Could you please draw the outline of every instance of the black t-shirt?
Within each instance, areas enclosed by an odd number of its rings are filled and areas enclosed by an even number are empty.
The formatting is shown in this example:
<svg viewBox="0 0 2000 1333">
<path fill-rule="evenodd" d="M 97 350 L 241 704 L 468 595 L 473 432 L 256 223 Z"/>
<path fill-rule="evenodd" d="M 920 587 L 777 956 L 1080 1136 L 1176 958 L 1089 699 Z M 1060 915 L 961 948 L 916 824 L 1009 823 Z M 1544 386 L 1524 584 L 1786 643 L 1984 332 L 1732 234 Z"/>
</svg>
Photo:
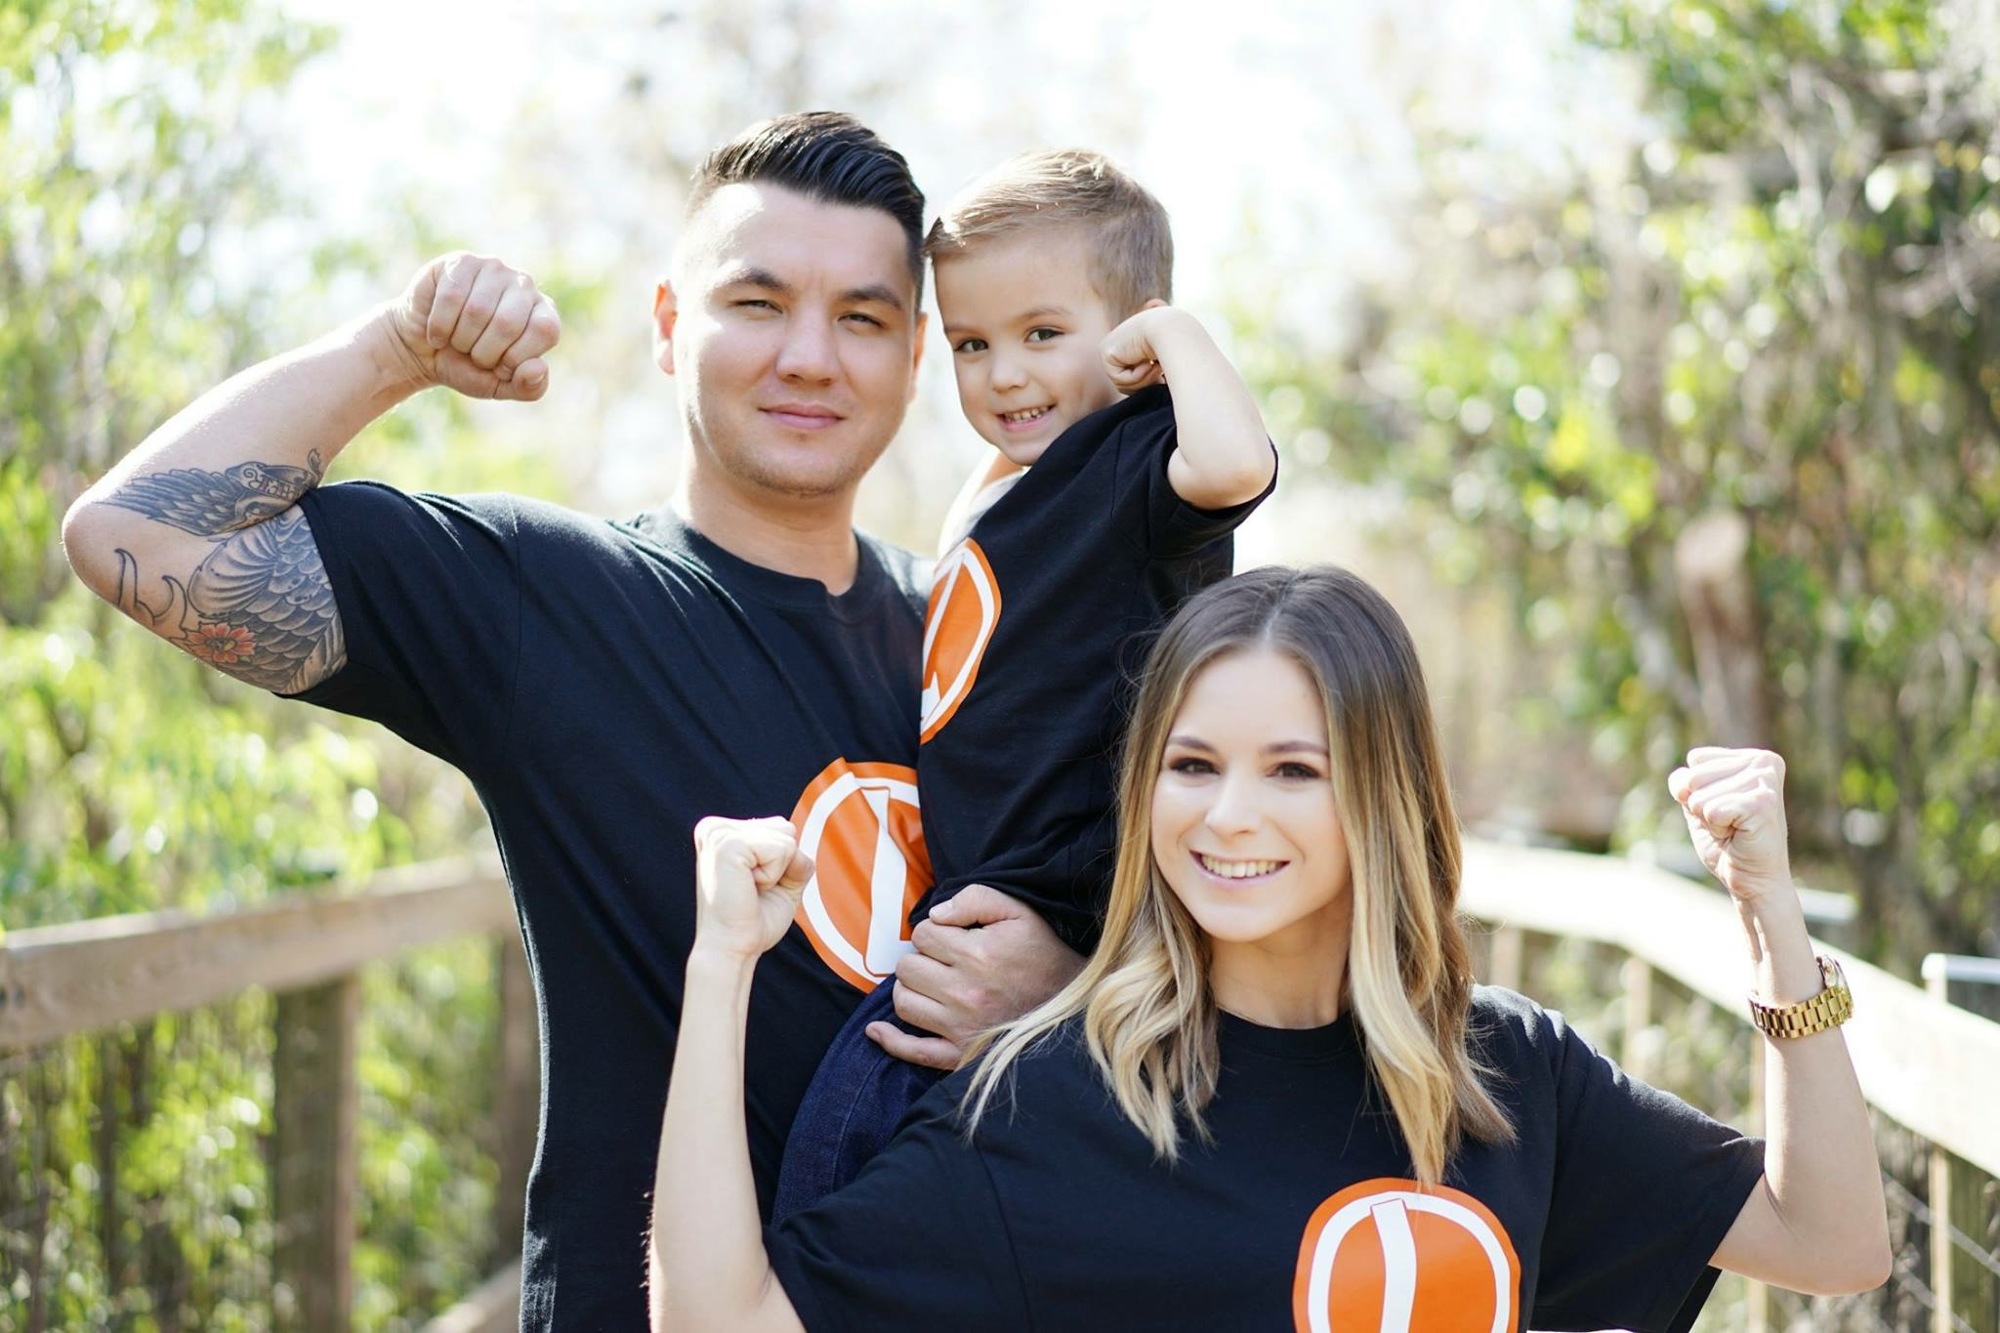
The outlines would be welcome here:
<svg viewBox="0 0 2000 1333">
<path fill-rule="evenodd" d="M 766 1233 L 775 1270 L 808 1330 L 1369 1329 L 1686 1329 L 1717 1276 L 1707 1264 L 1762 1172 L 1762 1145 L 1621 1073 L 1555 1015 L 1508 991 L 1478 989 L 1472 1028 L 1520 1136 L 1511 1147 L 1467 1143 L 1451 1162 L 1442 1188 L 1422 1193 L 1386 1102 L 1370 1083 L 1354 1025 L 1346 1019 L 1315 1031 L 1274 1031 L 1224 1014 L 1219 1028 L 1223 1070 L 1208 1116 L 1212 1146 L 1183 1131 L 1181 1162 L 1169 1168 L 1111 1100 L 1073 1024 L 1015 1066 L 1012 1114 L 1004 1085 L 969 1145 L 956 1110 L 970 1071 L 953 1074 L 919 1104 L 887 1149 L 850 1186 Z"/>
<path fill-rule="evenodd" d="M 926 629 L 920 781 L 926 841 L 937 875 L 936 901 L 945 900 L 970 883 L 985 883 L 1032 905 L 1072 946 L 1087 952 L 1095 943 L 1116 839 L 1112 822 L 1113 764 L 1125 724 L 1128 681 L 1135 676 L 1149 638 L 1189 596 L 1232 572 L 1232 531 L 1264 497 L 1221 511 L 1199 511 L 1178 498 L 1166 474 L 1177 436 L 1167 388 L 1154 386 L 1069 426 L 938 564 L 932 586 Z"/>
<path fill-rule="evenodd" d="M 930 884 L 915 804 L 917 666 L 921 641 L 921 571 L 909 555 L 862 537 L 857 580 L 846 593 L 745 563 L 663 513 L 620 525 L 514 496 L 410 496 L 374 483 L 323 486 L 302 500 L 338 601 L 349 661 L 302 699 L 380 722 L 466 772 L 486 805 L 515 894 L 541 1003 L 544 1060 L 542 1138 L 528 1197 L 523 1304 L 525 1326 L 598 1330 L 644 1327 L 643 1250 L 658 1133 L 694 927 L 692 826 L 701 816 L 793 815 L 820 867 L 814 930 L 797 927 L 759 963 L 748 1022 L 746 1105 L 760 1203 L 768 1208 L 785 1137 L 807 1081 L 860 993 L 828 960 L 867 946 L 870 921 L 899 922 Z"/>
</svg>

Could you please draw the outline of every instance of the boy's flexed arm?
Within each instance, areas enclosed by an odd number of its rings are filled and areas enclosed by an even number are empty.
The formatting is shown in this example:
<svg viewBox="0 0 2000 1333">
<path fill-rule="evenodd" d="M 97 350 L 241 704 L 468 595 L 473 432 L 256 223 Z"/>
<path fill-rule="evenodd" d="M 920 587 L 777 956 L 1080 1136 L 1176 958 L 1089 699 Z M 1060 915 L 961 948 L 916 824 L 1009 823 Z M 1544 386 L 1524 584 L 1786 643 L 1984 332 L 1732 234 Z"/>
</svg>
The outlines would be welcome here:
<svg viewBox="0 0 2000 1333">
<path fill-rule="evenodd" d="M 428 263 L 399 298 L 310 344 L 243 371 L 172 417 L 74 504 L 64 519 L 65 553 L 85 585 L 160 636 L 234 677 L 280 693 L 304 690 L 337 671 L 346 659 L 339 616 L 309 524 L 295 503 L 319 482 L 332 458 L 368 423 L 422 388 L 441 383 L 475 398 L 538 399 L 548 386 L 544 355 L 560 334 L 554 306 L 525 275 L 493 259 L 456 253 Z"/>
<path fill-rule="evenodd" d="M 1167 465 L 1170 484 L 1183 501 L 1199 509 L 1222 510 L 1256 499 L 1270 483 L 1276 461 L 1258 407 L 1247 386 L 1199 322 L 1184 311 L 1155 301 L 1114 328 L 1102 343 L 1106 367 L 1115 385 L 1126 394 L 1164 380 L 1172 389 L 1176 428 L 1176 448 Z"/>
</svg>

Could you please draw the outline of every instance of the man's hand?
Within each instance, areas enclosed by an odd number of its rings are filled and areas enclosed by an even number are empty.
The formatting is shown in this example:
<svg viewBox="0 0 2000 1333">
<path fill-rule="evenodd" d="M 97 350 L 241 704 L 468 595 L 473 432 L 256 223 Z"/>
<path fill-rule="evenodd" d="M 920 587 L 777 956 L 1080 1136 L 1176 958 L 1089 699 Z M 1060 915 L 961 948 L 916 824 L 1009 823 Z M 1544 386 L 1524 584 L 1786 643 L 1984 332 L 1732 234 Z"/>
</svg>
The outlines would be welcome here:
<svg viewBox="0 0 2000 1333">
<path fill-rule="evenodd" d="M 1000 891 L 974 884 L 935 908 L 912 932 L 915 951 L 904 956 L 897 965 L 894 1001 L 899 1018 L 939 1035 L 918 1038 L 886 1022 L 871 1024 L 867 1034 L 893 1056 L 917 1064 L 949 1071 L 962 1061 L 964 1044 L 980 1031 L 1014 1019 L 1049 998 L 1076 975 L 1084 963 L 1034 911 Z"/>
<path fill-rule="evenodd" d="M 752 960 L 774 946 L 787 933 L 812 872 L 812 862 L 799 848 L 795 826 L 781 818 L 736 820 L 710 816 L 697 823 L 694 836 L 697 856 L 696 946 L 733 958 Z"/>
<path fill-rule="evenodd" d="M 530 276 L 494 258 L 457 251 L 428 262 L 388 311 L 398 360 L 415 383 L 443 385 L 473 398 L 534 401 L 547 390 L 549 370 L 544 357 L 560 338 L 560 321 L 553 301 L 539 290 Z"/>
<path fill-rule="evenodd" d="M 1786 765 L 1779 755 L 1765 750 L 1698 747 L 1689 751 L 1687 766 L 1675 770 L 1669 778 L 1669 791 L 1682 806 L 1696 851 L 1704 863 L 1739 903 L 1751 903 L 1772 891 L 1791 889 L 1783 788 Z"/>
</svg>

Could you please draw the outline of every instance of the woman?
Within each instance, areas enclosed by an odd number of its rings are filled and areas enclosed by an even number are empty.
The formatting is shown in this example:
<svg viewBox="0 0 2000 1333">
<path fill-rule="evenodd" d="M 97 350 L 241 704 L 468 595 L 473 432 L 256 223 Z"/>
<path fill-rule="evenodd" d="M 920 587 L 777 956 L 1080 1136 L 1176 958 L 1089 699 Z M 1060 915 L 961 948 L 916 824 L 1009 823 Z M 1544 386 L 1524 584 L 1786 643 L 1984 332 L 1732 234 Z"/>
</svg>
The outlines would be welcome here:
<svg viewBox="0 0 2000 1333">
<path fill-rule="evenodd" d="M 1621 1074 L 1553 1016 L 1511 992 L 1475 987 L 1456 917 L 1459 843 L 1422 675 L 1401 620 L 1368 585 L 1341 570 L 1272 570 L 1237 577 L 1192 599 L 1155 644 L 1140 689 L 1122 775 L 1120 850 L 1101 949 L 1072 986 L 1004 1030 L 919 1105 L 884 1154 L 847 1188 L 764 1235 L 751 1186 L 740 1104 L 744 1008 L 756 957 L 783 935 L 810 870 L 783 821 L 707 821 L 697 832 L 701 902 L 656 1188 L 652 1302 L 655 1328 L 1295 1328 L 1307 1330 L 1686 1328 L 1722 1267 L 1802 1291 L 1853 1291 L 1880 1283 L 1889 1269 L 1884 1207 L 1865 1108 L 1837 1030 L 1767 1042 L 1768 1145 L 1759 1145 Z M 1739 905 L 1769 1030 L 1792 1034 L 1836 1022 L 1789 877 L 1777 756 L 1704 748 L 1669 779 L 1701 853 Z"/>
</svg>

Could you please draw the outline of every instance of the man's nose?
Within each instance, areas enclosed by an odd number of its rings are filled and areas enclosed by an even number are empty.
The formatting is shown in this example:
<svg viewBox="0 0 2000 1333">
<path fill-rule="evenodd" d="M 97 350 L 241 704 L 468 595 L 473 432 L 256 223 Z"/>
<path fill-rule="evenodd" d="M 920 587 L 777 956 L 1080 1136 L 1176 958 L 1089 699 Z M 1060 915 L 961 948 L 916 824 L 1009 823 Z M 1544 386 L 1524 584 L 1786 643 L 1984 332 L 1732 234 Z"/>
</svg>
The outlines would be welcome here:
<svg viewBox="0 0 2000 1333">
<path fill-rule="evenodd" d="M 776 370 L 785 379 L 824 383 L 832 380 L 838 373 L 838 360 L 833 330 L 827 320 L 800 312 L 787 321 L 784 339 L 779 351 Z"/>
</svg>

